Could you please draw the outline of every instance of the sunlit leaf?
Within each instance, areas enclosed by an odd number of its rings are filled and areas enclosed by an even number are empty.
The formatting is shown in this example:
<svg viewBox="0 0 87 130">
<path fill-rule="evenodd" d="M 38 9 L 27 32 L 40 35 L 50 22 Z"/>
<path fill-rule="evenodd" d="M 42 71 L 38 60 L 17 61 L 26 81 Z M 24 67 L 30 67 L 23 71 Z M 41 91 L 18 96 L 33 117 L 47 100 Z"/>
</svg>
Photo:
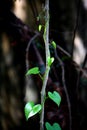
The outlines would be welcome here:
<svg viewBox="0 0 87 130">
<path fill-rule="evenodd" d="M 39 74 L 40 72 L 39 68 L 38 67 L 34 67 L 34 68 L 29 69 L 27 73 L 26 72 L 26 76 L 32 74 Z"/>
<path fill-rule="evenodd" d="M 28 120 L 28 118 L 29 114 L 32 109 L 34 105 L 34 102 L 28 102 L 25 106 L 24 110 L 26 119 Z"/>
<path fill-rule="evenodd" d="M 38 28 L 40 32 L 42 28 L 42 25 L 41 26 L 40 24 Z"/>
<path fill-rule="evenodd" d="M 41 109 L 41 105 L 40 104 L 34 105 L 34 102 L 28 102 L 25 106 L 24 110 L 26 119 L 27 120 L 31 117 L 38 113 Z"/>
<path fill-rule="evenodd" d="M 54 61 L 54 57 L 50 58 L 52 57 L 48 57 L 47 60 L 49 67 L 51 66 L 51 65 Z"/>
<path fill-rule="evenodd" d="M 56 44 L 53 40 L 51 43 L 54 48 L 56 49 Z"/>
<path fill-rule="evenodd" d="M 59 106 L 61 102 L 61 97 L 59 93 L 55 91 L 52 93 L 53 92 L 48 92 L 48 97 L 52 100 Z"/>
<path fill-rule="evenodd" d="M 41 105 L 39 104 L 37 105 L 35 105 L 32 109 L 28 116 L 28 118 L 29 118 L 37 114 L 41 109 Z"/>
</svg>

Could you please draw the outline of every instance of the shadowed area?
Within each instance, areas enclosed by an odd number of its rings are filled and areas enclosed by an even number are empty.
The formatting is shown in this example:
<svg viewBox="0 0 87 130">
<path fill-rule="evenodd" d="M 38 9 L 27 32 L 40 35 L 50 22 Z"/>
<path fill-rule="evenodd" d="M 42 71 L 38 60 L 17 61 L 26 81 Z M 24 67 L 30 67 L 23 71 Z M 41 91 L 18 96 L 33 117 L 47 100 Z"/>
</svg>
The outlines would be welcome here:
<svg viewBox="0 0 87 130">
<path fill-rule="evenodd" d="M 40 94 L 42 86 L 42 81 L 39 75 L 33 75 L 25 76 L 27 69 L 27 67 L 31 68 L 37 66 L 39 67 L 41 75 L 43 76 L 45 71 L 45 50 L 43 36 L 43 27 L 40 33 L 38 30 L 38 26 L 41 24 L 44 28 L 45 15 L 44 17 L 45 12 L 43 11 L 44 5 L 45 0 L 1 0 L 0 3 L 0 130 L 7 130 L 24 129 L 26 130 L 31 129 L 35 129 L 39 130 L 39 114 L 33 117 L 26 121 L 24 113 L 24 107 L 27 101 L 34 101 L 35 104 L 40 103 Z M 70 121 L 69 108 L 66 93 L 64 87 L 64 80 L 65 84 L 67 90 L 70 102 L 71 108 L 71 112 L 72 130 L 87 130 L 87 69 L 87 42 L 87 11 L 86 0 L 62 0 L 56 1 L 50 0 L 50 32 L 49 36 L 50 42 L 53 40 L 56 42 L 57 46 L 56 53 L 54 49 L 50 43 L 50 47 L 51 56 L 55 58 L 55 60 L 51 68 L 47 84 L 46 92 L 51 91 L 51 92 L 55 91 L 59 92 L 62 98 L 61 106 L 57 107 L 53 102 L 51 102 L 48 98 L 45 104 L 45 121 L 49 121 L 52 125 L 54 122 L 58 122 L 63 130 L 69 130 Z M 61 62 L 57 59 L 60 58 Z M 63 68 L 64 70 L 64 76 L 63 73 Z M 29 43 L 30 45 L 28 49 Z"/>
</svg>

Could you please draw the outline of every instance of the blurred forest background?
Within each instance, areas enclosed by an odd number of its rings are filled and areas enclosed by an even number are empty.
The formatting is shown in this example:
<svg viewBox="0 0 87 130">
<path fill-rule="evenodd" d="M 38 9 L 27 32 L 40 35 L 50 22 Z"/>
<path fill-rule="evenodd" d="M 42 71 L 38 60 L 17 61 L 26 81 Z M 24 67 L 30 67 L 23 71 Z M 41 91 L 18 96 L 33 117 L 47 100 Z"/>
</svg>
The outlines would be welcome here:
<svg viewBox="0 0 87 130">
<path fill-rule="evenodd" d="M 43 29 L 40 33 L 38 30 L 38 27 L 40 24 L 44 26 L 44 21 L 45 17 L 44 8 L 45 0 L 1 0 L 0 3 L 0 130 L 8 130 L 23 129 L 28 130 L 35 129 L 39 130 L 39 116 L 37 115 L 27 121 L 26 121 L 24 113 L 24 106 L 27 101 L 33 101 L 36 103 L 40 103 L 40 94 L 42 82 L 39 76 L 30 76 L 26 77 L 25 75 L 28 67 L 30 68 L 35 66 L 39 66 L 42 75 L 44 74 L 45 68 L 45 56 L 44 43 L 42 33 L 43 35 Z M 50 46 L 51 55 L 55 57 L 55 61 L 52 66 L 49 76 L 47 87 L 47 91 L 51 91 L 55 90 L 59 92 L 62 98 L 62 102 L 60 108 L 58 108 L 53 104 L 49 101 L 46 102 L 45 107 L 45 120 L 51 123 L 58 122 L 63 130 L 69 130 L 70 119 L 69 106 L 67 102 L 67 98 L 66 93 L 64 87 L 64 82 L 65 80 L 66 87 L 68 94 L 70 102 L 71 118 L 72 126 L 72 130 L 87 130 L 87 0 L 50 0 L 50 11 L 49 9 L 50 15 L 50 43 L 53 39 L 57 45 L 57 57 L 51 45 Z M 61 64 L 57 58 L 60 58 L 63 64 L 64 71 L 64 81 L 63 79 L 63 72 Z M 29 43 L 30 45 L 28 49 Z"/>
</svg>

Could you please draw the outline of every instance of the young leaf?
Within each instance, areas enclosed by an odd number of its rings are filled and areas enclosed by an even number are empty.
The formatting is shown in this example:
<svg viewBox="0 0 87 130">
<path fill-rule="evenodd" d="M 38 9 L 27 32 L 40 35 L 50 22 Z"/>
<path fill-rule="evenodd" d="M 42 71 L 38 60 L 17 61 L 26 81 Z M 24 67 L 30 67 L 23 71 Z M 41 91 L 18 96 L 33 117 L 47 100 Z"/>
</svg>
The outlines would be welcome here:
<svg viewBox="0 0 87 130">
<path fill-rule="evenodd" d="M 54 61 L 54 57 L 50 58 L 52 57 L 48 57 L 47 60 L 49 67 L 51 66 L 51 65 Z"/>
<path fill-rule="evenodd" d="M 54 123 L 53 125 L 53 129 L 56 130 L 61 130 L 61 128 L 59 124 L 58 123 Z"/>
<path fill-rule="evenodd" d="M 34 105 L 34 102 L 28 102 L 25 106 L 24 110 L 26 119 L 27 121 L 28 119 L 29 114 L 32 109 Z"/>
<path fill-rule="evenodd" d="M 54 123 L 52 126 L 50 123 L 46 122 L 45 125 L 47 130 L 61 130 L 61 128 L 59 124 L 58 123 Z"/>
<path fill-rule="evenodd" d="M 53 40 L 51 43 L 54 48 L 56 49 L 56 44 Z"/>
<path fill-rule="evenodd" d="M 61 97 L 59 93 L 55 91 L 52 93 L 53 92 L 48 92 L 48 97 L 52 100 L 59 106 L 61 102 Z"/>
<path fill-rule="evenodd" d="M 37 114 L 41 109 L 41 105 L 39 104 L 38 104 L 34 106 L 28 116 L 28 118 L 29 118 Z"/>
<path fill-rule="evenodd" d="M 27 120 L 34 115 L 38 113 L 41 109 L 41 105 L 40 104 L 34 105 L 34 103 L 32 102 L 28 102 L 25 106 L 24 110 L 26 119 Z"/>
<path fill-rule="evenodd" d="M 38 27 L 39 31 L 41 31 L 42 27 L 42 25 L 39 25 L 39 29 Z"/>
<path fill-rule="evenodd" d="M 50 123 L 46 122 L 45 125 L 47 130 L 53 130 L 52 125 L 51 127 Z"/>
<path fill-rule="evenodd" d="M 26 72 L 26 76 L 32 74 L 39 74 L 40 72 L 38 67 L 34 67 L 34 68 L 29 69 L 27 73 Z"/>
</svg>

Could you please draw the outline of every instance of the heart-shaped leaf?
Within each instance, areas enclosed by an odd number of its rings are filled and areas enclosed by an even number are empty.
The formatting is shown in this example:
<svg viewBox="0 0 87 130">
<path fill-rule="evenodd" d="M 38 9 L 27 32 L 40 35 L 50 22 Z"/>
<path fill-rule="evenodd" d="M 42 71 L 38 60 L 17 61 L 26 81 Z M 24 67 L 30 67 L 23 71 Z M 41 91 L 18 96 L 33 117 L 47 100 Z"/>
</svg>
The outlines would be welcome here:
<svg viewBox="0 0 87 130">
<path fill-rule="evenodd" d="M 61 128 L 59 124 L 58 123 L 54 123 L 52 126 L 50 123 L 46 122 L 45 125 L 47 130 L 61 130 Z"/>
<path fill-rule="evenodd" d="M 52 93 L 53 92 L 48 92 L 48 97 L 52 100 L 59 106 L 61 102 L 61 97 L 59 93 L 55 91 Z"/>
<path fill-rule="evenodd" d="M 56 49 L 56 44 L 53 40 L 51 43 L 54 48 Z"/>
<path fill-rule="evenodd" d="M 39 104 L 37 105 L 35 105 L 32 109 L 28 116 L 28 118 L 32 117 L 32 116 L 37 114 L 41 109 L 41 105 Z"/>
<path fill-rule="evenodd" d="M 28 102 L 25 106 L 24 110 L 26 119 L 28 120 L 28 116 L 34 105 L 34 102 Z"/>
<path fill-rule="evenodd" d="M 56 130 L 61 130 L 61 128 L 59 124 L 58 123 L 54 123 L 53 125 L 53 129 Z"/>
<path fill-rule="evenodd" d="M 25 106 L 24 110 L 25 112 L 25 116 L 27 120 L 34 115 L 38 113 L 41 109 L 41 105 L 40 104 L 34 105 L 34 103 L 32 102 L 28 102 Z"/>
<path fill-rule="evenodd" d="M 51 127 L 50 123 L 46 122 L 45 125 L 47 130 L 53 130 L 52 125 Z"/>
<path fill-rule="evenodd" d="M 32 74 L 39 74 L 40 72 L 39 68 L 38 67 L 34 67 L 34 68 L 29 69 L 27 73 L 26 72 L 26 76 Z"/>
<path fill-rule="evenodd" d="M 50 58 L 52 57 L 48 57 L 47 60 L 49 68 L 54 61 L 54 57 Z"/>
</svg>

